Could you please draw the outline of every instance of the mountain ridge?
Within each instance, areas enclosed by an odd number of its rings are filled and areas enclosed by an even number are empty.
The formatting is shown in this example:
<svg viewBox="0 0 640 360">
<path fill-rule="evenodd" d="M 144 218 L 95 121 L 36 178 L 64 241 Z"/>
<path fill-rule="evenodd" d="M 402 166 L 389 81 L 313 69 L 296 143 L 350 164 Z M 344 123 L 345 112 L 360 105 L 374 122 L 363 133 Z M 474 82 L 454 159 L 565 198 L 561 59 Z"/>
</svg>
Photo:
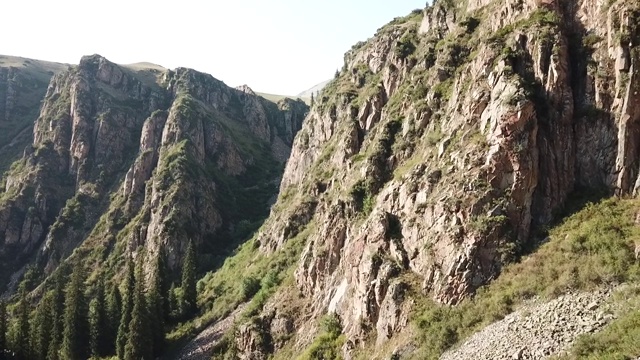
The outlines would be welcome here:
<svg viewBox="0 0 640 360">
<path fill-rule="evenodd" d="M 306 90 L 301 92 L 297 95 L 297 97 L 304 98 L 311 98 L 313 93 L 313 96 L 317 96 L 331 80 L 328 80 L 321 82 Z"/>
</svg>

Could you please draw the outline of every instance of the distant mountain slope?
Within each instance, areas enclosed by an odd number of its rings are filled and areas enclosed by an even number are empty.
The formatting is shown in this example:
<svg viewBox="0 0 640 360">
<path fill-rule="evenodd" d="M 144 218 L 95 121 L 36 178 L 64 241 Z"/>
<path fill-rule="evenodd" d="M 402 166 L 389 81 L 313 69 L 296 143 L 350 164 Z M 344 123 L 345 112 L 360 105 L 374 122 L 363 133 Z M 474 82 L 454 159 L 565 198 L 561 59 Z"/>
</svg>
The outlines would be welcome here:
<svg viewBox="0 0 640 360">
<path fill-rule="evenodd" d="M 265 99 L 275 103 L 279 102 L 281 100 L 286 99 L 290 99 L 294 100 L 299 99 L 304 101 L 305 100 L 298 96 L 293 96 L 283 95 L 271 94 L 258 92 L 255 94 Z"/>
<path fill-rule="evenodd" d="M 12 56 L 0 55 L 0 173 L 4 172 L 13 160 L 18 158 L 26 146 L 30 144 L 32 137 L 32 126 L 38 115 L 41 101 L 45 94 L 50 80 L 53 75 L 66 69 L 69 65 Z"/>
<path fill-rule="evenodd" d="M 2 96 L 3 114 L 14 122 L 3 122 L 2 140 L 9 141 L 12 134 L 25 130 L 34 141 L 15 148 L 28 150 L 3 176 L 5 180 L 0 188 L 0 289 L 12 291 L 27 265 L 32 265 L 46 277 L 74 253 L 89 269 L 97 258 L 109 260 L 101 268 L 114 274 L 120 270 L 122 256 L 145 249 L 149 264 L 153 262 L 160 248 L 166 249 L 170 267 L 177 267 L 189 239 L 198 246 L 200 256 L 210 259 L 225 252 L 230 243 L 245 236 L 267 215 L 294 138 L 308 109 L 304 102 L 287 99 L 274 103 L 257 96 L 248 88 L 232 89 L 210 75 L 184 68 L 170 70 L 151 64 L 117 65 L 98 55 L 83 57 L 79 65 L 67 66 L 17 58 L 4 58 Z M 3 156 L 11 153 L 0 149 Z"/>
<path fill-rule="evenodd" d="M 310 98 L 312 93 L 316 94 L 326 87 L 326 85 L 332 80 L 326 80 L 298 94 L 297 96 L 304 99 L 305 98 Z"/>
</svg>

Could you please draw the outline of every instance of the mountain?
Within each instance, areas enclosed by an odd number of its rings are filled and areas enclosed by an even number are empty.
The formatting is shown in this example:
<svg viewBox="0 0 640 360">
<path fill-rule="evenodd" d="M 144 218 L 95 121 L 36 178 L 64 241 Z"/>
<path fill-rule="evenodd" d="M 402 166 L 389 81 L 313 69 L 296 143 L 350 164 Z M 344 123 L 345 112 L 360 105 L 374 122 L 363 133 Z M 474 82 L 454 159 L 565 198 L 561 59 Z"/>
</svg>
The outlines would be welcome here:
<svg viewBox="0 0 640 360">
<path fill-rule="evenodd" d="M 121 67 L 95 54 L 52 77 L 33 128 L 33 142 L 4 175 L 0 203 L 0 281 L 10 304 L 9 348 L 25 358 L 32 347 L 39 357 L 86 358 L 88 350 L 81 331 L 87 324 L 95 357 L 205 359 L 450 359 L 637 358 L 640 354 L 636 339 L 640 336 L 640 226 L 638 126 L 640 118 L 640 4 L 631 0 L 467 0 L 437 0 L 430 6 L 393 20 L 347 52 L 342 70 L 320 92 L 310 109 L 300 101 L 284 99 L 274 103 L 258 96 L 246 85 L 233 90 L 211 76 L 187 69 L 168 70 L 147 64 Z M 98 344 L 103 330 L 114 334 L 103 351 Z M 64 325 L 41 320 L 49 314 L 58 320 L 64 303 Z M 54 352 L 42 351 L 45 341 Z"/>
<path fill-rule="evenodd" d="M 33 132 L 33 143 L 5 174 L 0 199 L 0 259 L 4 264 L 0 284 L 11 292 L 27 266 L 33 266 L 45 277 L 73 257 L 81 257 L 87 268 L 116 273 L 122 269 L 123 254 L 134 254 L 144 247 L 149 264 L 161 248 L 167 251 L 170 268 L 177 268 L 188 241 L 194 241 L 199 246 L 201 256 L 213 259 L 229 250 L 228 246 L 259 224 L 267 212 L 294 137 L 308 108 L 300 101 L 284 100 L 276 104 L 258 97 L 247 87 L 232 89 L 210 76 L 188 69 L 165 70 L 154 66 L 137 65 L 119 66 L 97 55 L 83 57 L 79 64 L 59 72 L 51 78 L 36 121 L 29 126 L 22 107 L 7 108 L 8 119 L 18 119 L 7 125 L 15 133 L 22 131 Z M 33 85 L 33 93 L 19 94 L 20 99 L 32 101 L 41 89 Z M 12 91 L 5 92 L 2 103 L 12 104 Z M 34 75 L 9 68 L 9 74 L 18 71 L 18 76 Z M 51 73 L 39 74 L 44 82 Z M 26 59 L 26 63 L 43 64 Z"/>
<path fill-rule="evenodd" d="M 391 21 L 366 42 L 356 44 L 346 55 L 343 69 L 319 94 L 296 139 L 281 184 L 279 198 L 258 235 L 230 261 L 251 277 L 273 277 L 276 286 L 264 283 L 232 335 L 214 350 L 244 359 L 289 358 L 295 353 L 303 359 L 338 358 L 434 358 L 480 329 L 508 315 L 521 328 L 533 328 L 528 338 L 499 343 L 515 331 L 508 322 L 496 323 L 453 359 L 471 359 L 482 344 L 485 358 L 540 358 L 576 347 L 584 354 L 623 354 L 629 358 L 640 355 L 638 347 L 622 334 L 639 333 L 631 324 L 639 312 L 624 315 L 602 305 L 623 281 L 638 281 L 638 264 L 634 257 L 637 206 L 638 160 L 636 124 L 639 117 L 640 10 L 637 2 L 472 0 L 465 2 L 440 0 L 425 9 Z M 218 311 L 213 289 L 224 282 L 226 267 L 206 278 L 202 300 Z M 518 320 L 527 316 L 524 303 L 548 322 L 539 326 Z M 620 196 L 586 207 L 584 199 L 592 201 L 613 195 Z M 606 328 L 612 317 L 626 318 Z"/>
<path fill-rule="evenodd" d="M 0 101 L 0 140 L 0 173 L 4 173 L 12 162 L 22 155 L 22 150 L 32 141 L 30 127 L 37 117 L 40 103 L 43 98 L 50 80 L 53 75 L 66 69 L 68 65 L 11 56 L 0 55 Z"/>
<path fill-rule="evenodd" d="M 313 93 L 314 95 L 315 96 L 323 90 L 330 81 L 331 80 L 327 80 L 320 83 L 298 94 L 297 97 L 302 98 L 310 98 Z"/>
</svg>

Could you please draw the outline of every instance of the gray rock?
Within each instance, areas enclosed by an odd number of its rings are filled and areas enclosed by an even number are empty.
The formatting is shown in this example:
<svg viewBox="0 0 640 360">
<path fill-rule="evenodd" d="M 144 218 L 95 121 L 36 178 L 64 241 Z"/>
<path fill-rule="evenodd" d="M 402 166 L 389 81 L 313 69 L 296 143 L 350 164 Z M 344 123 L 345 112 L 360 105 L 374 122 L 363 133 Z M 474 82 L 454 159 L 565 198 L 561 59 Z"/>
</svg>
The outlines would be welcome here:
<svg viewBox="0 0 640 360">
<path fill-rule="evenodd" d="M 567 294 L 547 302 L 536 301 L 525 305 L 514 313 L 495 323 L 488 326 L 468 339 L 457 349 L 449 351 L 442 356 L 440 360 L 511 359 L 544 359 L 567 351 L 579 335 L 599 331 L 613 319 L 604 315 L 609 307 L 604 301 L 611 295 L 610 291 L 589 293 Z"/>
</svg>

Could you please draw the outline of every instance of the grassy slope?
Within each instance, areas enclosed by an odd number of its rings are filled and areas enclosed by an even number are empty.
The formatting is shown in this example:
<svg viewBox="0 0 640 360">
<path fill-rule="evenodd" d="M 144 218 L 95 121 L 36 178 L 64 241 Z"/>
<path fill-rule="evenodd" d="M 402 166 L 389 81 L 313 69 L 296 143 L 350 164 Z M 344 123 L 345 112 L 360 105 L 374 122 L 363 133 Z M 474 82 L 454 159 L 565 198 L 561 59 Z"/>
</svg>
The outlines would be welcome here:
<svg viewBox="0 0 640 360">
<path fill-rule="evenodd" d="M 303 98 L 310 98 L 312 94 L 316 95 L 323 90 L 326 85 L 332 80 L 326 80 L 298 94 L 297 96 Z"/>
<path fill-rule="evenodd" d="M 303 98 L 291 96 L 283 95 L 279 95 L 263 93 L 256 93 L 257 95 L 266 99 L 272 102 L 276 103 L 281 100 L 287 98 L 293 99 L 294 100 L 298 99 L 302 100 L 306 103 L 309 104 L 311 99 L 307 98 Z"/>
<path fill-rule="evenodd" d="M 447 349 L 483 327 L 506 316 L 526 300 L 538 296 L 552 298 L 570 290 L 586 290 L 612 284 L 640 282 L 640 265 L 634 257 L 634 245 L 640 238 L 640 227 L 634 223 L 636 213 L 640 208 L 640 201 L 635 199 L 618 199 L 612 198 L 596 203 L 590 203 L 550 230 L 548 241 L 530 255 L 507 267 L 494 282 L 480 290 L 474 299 L 465 301 L 457 307 L 446 307 L 423 301 L 417 308 L 413 324 L 419 334 L 420 351 L 418 358 L 434 358 Z M 591 335 L 578 343 L 574 351 L 582 358 L 590 355 L 594 358 L 624 358 L 613 354 L 632 356 L 640 356 L 640 345 L 635 344 L 631 335 L 640 333 L 640 311 L 634 310 L 620 317 L 602 333 Z"/>
</svg>

